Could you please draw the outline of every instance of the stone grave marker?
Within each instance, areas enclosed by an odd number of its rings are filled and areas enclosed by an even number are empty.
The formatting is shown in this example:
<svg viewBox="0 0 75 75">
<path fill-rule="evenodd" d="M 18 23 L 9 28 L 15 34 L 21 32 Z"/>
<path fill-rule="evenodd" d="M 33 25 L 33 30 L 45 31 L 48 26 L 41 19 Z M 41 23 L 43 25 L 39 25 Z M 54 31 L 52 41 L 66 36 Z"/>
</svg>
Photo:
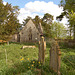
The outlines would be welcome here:
<svg viewBox="0 0 75 75">
<path fill-rule="evenodd" d="M 39 52 L 38 61 L 44 63 L 45 61 L 45 55 L 46 45 L 46 41 L 45 43 L 43 35 L 40 39 L 39 44 Z"/>
<path fill-rule="evenodd" d="M 60 75 L 60 59 L 61 51 L 60 51 L 58 43 L 54 40 L 53 39 L 51 43 L 50 56 L 50 69 L 54 70 L 55 73 L 56 71 L 58 75 Z"/>
</svg>

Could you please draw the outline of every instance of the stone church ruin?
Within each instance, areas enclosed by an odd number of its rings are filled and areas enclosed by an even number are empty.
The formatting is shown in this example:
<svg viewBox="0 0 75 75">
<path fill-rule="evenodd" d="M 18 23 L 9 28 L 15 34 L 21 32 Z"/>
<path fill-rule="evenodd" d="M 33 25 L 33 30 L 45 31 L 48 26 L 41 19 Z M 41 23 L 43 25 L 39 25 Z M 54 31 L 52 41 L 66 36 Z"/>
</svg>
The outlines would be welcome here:
<svg viewBox="0 0 75 75">
<path fill-rule="evenodd" d="M 36 27 L 36 26 L 31 19 L 30 19 L 22 29 L 19 33 L 14 34 L 11 40 L 11 42 L 35 42 L 40 40 L 40 35 L 44 34 L 43 33 L 43 30 L 40 22 L 37 28 Z"/>
</svg>

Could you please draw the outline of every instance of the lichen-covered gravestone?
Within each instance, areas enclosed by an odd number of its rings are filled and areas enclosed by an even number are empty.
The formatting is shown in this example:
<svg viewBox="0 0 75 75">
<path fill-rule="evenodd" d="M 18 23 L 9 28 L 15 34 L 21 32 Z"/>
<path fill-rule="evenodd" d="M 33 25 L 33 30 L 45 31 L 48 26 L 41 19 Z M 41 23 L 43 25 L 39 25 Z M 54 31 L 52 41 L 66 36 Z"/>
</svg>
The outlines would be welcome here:
<svg viewBox="0 0 75 75">
<path fill-rule="evenodd" d="M 50 56 L 50 69 L 54 70 L 55 73 L 56 71 L 58 75 L 60 75 L 60 59 L 61 51 L 60 51 L 58 43 L 54 40 L 51 41 Z"/>
<path fill-rule="evenodd" d="M 45 55 L 46 45 L 46 41 L 45 43 L 43 35 L 40 39 L 39 44 L 39 52 L 38 61 L 44 63 L 45 59 Z"/>
</svg>

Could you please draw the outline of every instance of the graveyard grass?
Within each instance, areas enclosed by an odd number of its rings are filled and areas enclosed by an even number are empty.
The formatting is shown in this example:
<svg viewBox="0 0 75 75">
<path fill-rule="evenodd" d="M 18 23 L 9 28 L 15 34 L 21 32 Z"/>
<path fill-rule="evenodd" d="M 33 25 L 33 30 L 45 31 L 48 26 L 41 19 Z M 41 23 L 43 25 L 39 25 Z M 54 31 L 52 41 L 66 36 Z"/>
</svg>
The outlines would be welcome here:
<svg viewBox="0 0 75 75">
<path fill-rule="evenodd" d="M 47 44 L 47 48 L 45 54 L 45 63 L 46 64 L 42 65 L 42 62 L 38 62 L 38 44 L 36 43 L 32 44 L 34 43 L 18 44 L 20 43 L 10 43 L 9 45 L 5 44 L 4 45 L 0 45 L 0 75 L 40 75 L 41 72 L 41 75 L 58 75 L 55 73 L 50 69 L 49 68 L 49 53 L 50 47 L 49 49 L 49 44 Z M 61 75 L 75 75 L 75 49 L 69 48 L 61 48 L 61 55 L 62 53 L 61 58 L 61 70 L 60 68 Z M 36 45 L 36 48 L 30 48 L 20 49 L 25 45 Z M 6 49 L 6 53 L 5 51 Z"/>
</svg>

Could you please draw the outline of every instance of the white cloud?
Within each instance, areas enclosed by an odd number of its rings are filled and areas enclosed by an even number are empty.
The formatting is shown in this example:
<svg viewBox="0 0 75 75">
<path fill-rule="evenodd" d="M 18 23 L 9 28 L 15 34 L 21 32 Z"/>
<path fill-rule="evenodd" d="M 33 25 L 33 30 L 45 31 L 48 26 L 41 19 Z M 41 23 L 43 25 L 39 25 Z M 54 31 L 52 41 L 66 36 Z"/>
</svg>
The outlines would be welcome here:
<svg viewBox="0 0 75 75">
<path fill-rule="evenodd" d="M 62 21 L 59 22 L 62 23 L 67 27 L 68 21 L 68 20 L 65 16 L 62 20 Z"/>
<path fill-rule="evenodd" d="M 6 5 L 8 3 L 4 1 L 3 0 L 3 4 Z"/>
<path fill-rule="evenodd" d="M 35 2 L 30 2 L 26 4 L 25 3 L 25 7 L 20 9 L 20 16 L 19 14 L 18 18 L 20 21 L 21 24 L 23 20 L 23 19 L 27 17 L 28 16 L 32 17 L 33 18 L 37 15 L 41 16 L 39 17 L 44 17 L 42 16 L 46 13 L 49 13 L 54 16 L 54 20 L 56 20 L 56 16 L 60 15 L 63 9 L 59 8 L 60 7 L 52 2 L 49 2 L 47 3 L 43 1 L 33 1 Z M 64 24 L 68 21 L 65 20 L 67 19 L 65 18 L 61 21 L 65 23 Z"/>
</svg>

